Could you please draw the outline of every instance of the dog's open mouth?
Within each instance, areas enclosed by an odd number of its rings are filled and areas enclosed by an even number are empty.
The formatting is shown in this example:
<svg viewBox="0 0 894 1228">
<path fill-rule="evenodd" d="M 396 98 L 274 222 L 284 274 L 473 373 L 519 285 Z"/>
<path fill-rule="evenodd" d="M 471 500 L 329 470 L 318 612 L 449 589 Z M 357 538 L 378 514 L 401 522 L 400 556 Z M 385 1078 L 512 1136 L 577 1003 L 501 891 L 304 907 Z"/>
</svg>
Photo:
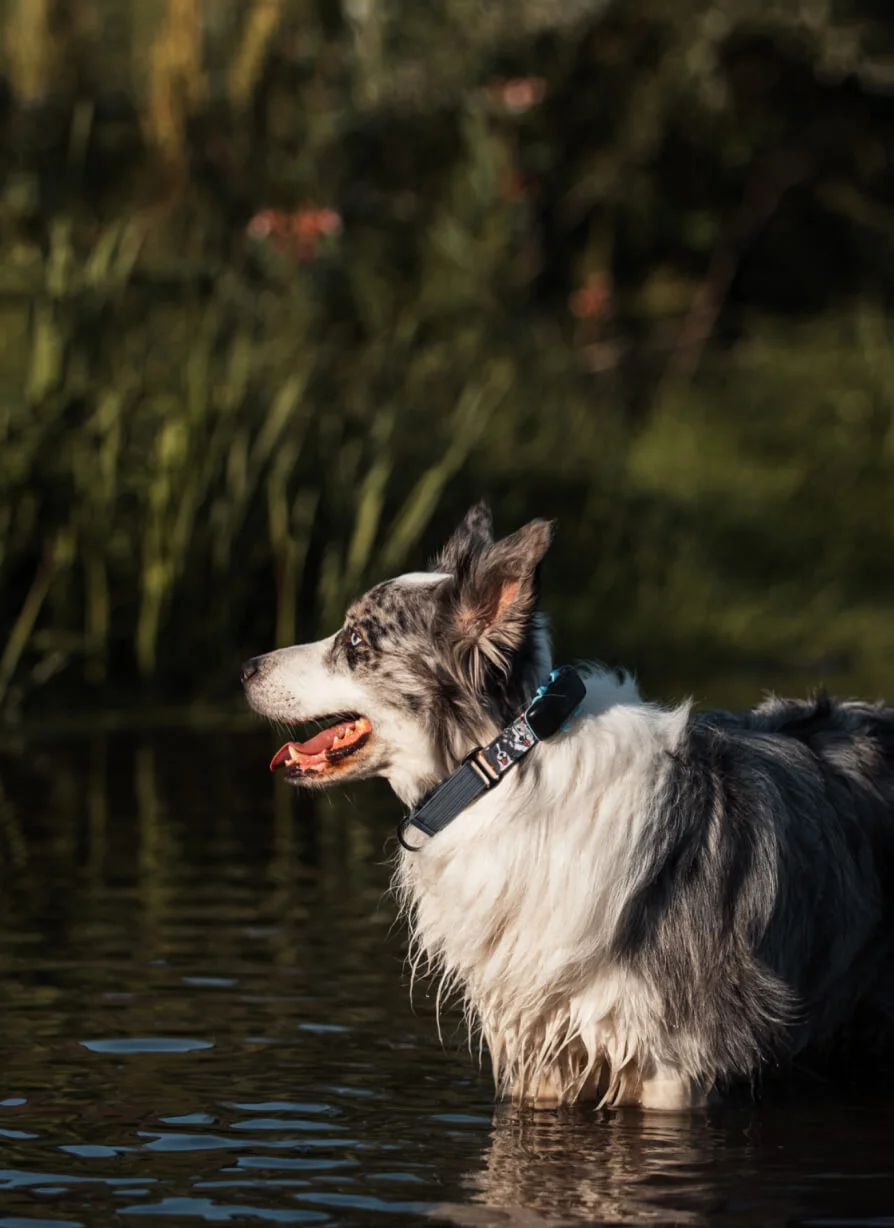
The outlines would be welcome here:
<svg viewBox="0 0 894 1228">
<path fill-rule="evenodd" d="M 369 739 L 373 728 L 369 719 L 360 715 L 349 715 L 340 719 L 334 717 L 324 718 L 335 722 L 304 742 L 287 742 L 277 751 L 270 763 L 270 771 L 284 768 L 286 777 L 298 777 L 306 775 L 317 775 L 337 765 L 361 749 Z"/>
</svg>

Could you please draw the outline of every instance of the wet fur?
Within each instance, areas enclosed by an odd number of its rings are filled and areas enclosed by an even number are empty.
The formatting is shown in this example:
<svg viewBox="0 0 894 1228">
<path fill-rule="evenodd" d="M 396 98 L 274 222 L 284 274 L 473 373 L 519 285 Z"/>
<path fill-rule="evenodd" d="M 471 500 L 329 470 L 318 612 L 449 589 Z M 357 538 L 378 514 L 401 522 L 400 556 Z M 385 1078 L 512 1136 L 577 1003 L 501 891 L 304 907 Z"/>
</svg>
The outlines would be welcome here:
<svg viewBox="0 0 894 1228">
<path fill-rule="evenodd" d="M 861 703 L 772 700 L 747 713 L 699 712 L 644 703 L 630 679 L 591 667 L 583 711 L 568 731 L 539 746 L 518 769 L 416 852 L 399 851 L 394 886 L 410 924 L 415 964 L 460 996 L 488 1047 L 501 1093 L 542 1102 L 589 1097 L 670 1109 L 698 1105 L 714 1087 L 834 1048 L 858 1015 L 887 1044 L 894 1014 L 894 709 Z M 414 574 L 380 585 L 349 609 L 344 628 L 327 641 L 267 655 L 246 689 L 256 710 L 281 720 L 305 719 L 336 708 L 364 713 L 374 722 L 371 743 L 328 774 L 331 779 L 383 774 L 409 806 L 516 715 L 550 668 L 549 634 L 536 608 L 538 570 L 551 534 L 543 521 L 495 543 L 486 509 L 474 508 L 427 574 Z"/>
</svg>

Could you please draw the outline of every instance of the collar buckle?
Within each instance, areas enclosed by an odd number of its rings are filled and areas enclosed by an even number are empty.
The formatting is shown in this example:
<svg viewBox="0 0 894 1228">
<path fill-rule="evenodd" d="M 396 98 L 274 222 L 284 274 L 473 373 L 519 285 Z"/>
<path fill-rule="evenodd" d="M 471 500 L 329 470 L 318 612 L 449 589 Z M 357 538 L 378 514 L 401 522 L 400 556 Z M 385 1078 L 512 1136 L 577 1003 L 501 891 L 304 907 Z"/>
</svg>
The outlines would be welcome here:
<svg viewBox="0 0 894 1228">
<path fill-rule="evenodd" d="M 484 749 L 480 746 L 474 748 L 462 759 L 462 766 L 469 765 L 487 789 L 491 788 L 500 780 L 500 774 L 487 760 Z"/>
</svg>

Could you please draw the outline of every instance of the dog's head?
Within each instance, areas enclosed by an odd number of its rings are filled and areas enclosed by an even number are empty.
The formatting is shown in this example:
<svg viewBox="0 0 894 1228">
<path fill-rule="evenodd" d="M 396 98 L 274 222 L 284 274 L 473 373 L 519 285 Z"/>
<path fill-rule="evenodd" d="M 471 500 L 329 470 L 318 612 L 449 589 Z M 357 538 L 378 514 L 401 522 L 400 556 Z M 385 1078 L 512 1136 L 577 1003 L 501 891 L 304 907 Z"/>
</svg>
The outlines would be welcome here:
<svg viewBox="0 0 894 1228">
<path fill-rule="evenodd" d="M 454 769 L 473 746 L 489 740 L 519 712 L 550 669 L 550 650 L 545 625 L 536 611 L 538 567 L 551 541 L 552 524 L 536 519 L 509 537 L 494 541 L 490 511 L 482 504 L 472 508 L 427 572 L 410 573 L 376 586 L 349 608 L 343 626 L 326 640 L 272 652 L 247 662 L 241 675 L 249 703 L 258 713 L 286 724 L 319 723 L 322 731 L 302 742 L 288 742 L 275 756 L 271 767 L 282 767 L 289 782 L 317 786 L 375 775 L 386 776 L 400 797 L 411 805 L 426 789 Z"/>
</svg>

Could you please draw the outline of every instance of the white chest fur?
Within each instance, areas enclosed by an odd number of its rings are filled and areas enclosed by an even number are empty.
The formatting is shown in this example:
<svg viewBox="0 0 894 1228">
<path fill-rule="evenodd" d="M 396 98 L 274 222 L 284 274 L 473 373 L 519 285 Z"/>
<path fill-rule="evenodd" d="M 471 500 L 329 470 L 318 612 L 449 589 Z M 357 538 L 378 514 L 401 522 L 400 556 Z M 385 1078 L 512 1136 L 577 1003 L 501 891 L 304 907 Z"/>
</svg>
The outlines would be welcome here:
<svg viewBox="0 0 894 1228">
<path fill-rule="evenodd" d="M 438 998 L 453 992 L 463 999 L 471 1026 L 478 1026 L 488 1046 L 501 1091 L 528 1099 L 572 1099 L 588 1088 L 613 1086 L 616 1099 L 633 1067 L 641 1071 L 655 1004 L 641 985 L 613 963 L 611 953 L 617 920 L 634 877 L 632 861 L 671 750 L 688 716 L 688 708 L 667 711 L 642 703 L 633 684 L 601 673 L 590 676 L 584 710 L 568 731 L 535 748 L 525 770 L 514 772 L 415 853 L 402 852 L 395 883 L 411 924 L 414 966 L 439 978 Z"/>
</svg>

